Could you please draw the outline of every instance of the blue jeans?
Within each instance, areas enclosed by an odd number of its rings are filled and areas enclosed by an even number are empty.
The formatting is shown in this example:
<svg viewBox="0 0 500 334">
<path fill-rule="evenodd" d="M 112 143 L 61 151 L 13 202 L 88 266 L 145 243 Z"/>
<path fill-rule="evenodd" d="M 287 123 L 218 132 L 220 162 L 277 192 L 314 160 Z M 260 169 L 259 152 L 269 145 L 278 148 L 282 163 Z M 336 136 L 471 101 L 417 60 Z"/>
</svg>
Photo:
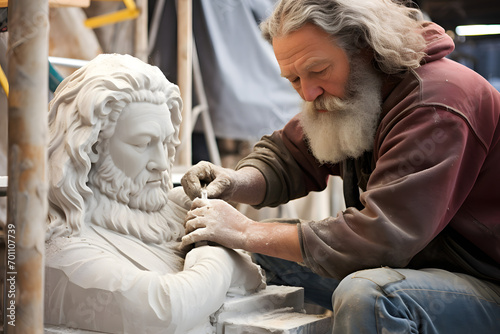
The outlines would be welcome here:
<svg viewBox="0 0 500 334">
<path fill-rule="evenodd" d="M 267 271 L 269 284 L 300 286 L 304 287 L 306 301 L 313 302 L 333 310 L 333 334 L 368 333 L 438 333 L 467 334 L 471 333 L 492 334 L 500 334 L 500 285 L 483 280 L 464 274 L 454 273 L 439 269 L 424 269 L 420 270 L 380 268 L 358 271 L 344 278 L 340 283 L 336 280 L 322 277 L 313 273 L 309 269 L 292 262 L 255 254 L 256 261 Z"/>
</svg>

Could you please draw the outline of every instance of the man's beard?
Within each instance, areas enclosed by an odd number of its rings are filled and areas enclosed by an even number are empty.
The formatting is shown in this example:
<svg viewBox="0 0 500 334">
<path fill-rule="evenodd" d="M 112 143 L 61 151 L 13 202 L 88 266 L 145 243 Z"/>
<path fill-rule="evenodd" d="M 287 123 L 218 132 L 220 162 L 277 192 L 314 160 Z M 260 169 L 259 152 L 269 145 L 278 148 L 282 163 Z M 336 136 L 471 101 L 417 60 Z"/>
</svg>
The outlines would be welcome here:
<svg viewBox="0 0 500 334">
<path fill-rule="evenodd" d="M 168 175 L 162 176 L 162 186 L 152 188 L 144 187 L 148 179 L 141 174 L 133 181 L 116 167 L 108 154 L 100 166 L 92 169 L 89 175 L 89 185 L 94 194 L 87 201 L 86 220 L 96 225 L 127 235 L 131 235 L 147 243 L 154 243 L 159 244 L 170 241 L 178 241 L 184 234 L 183 218 L 168 205 L 168 188 L 167 183 Z"/>
<path fill-rule="evenodd" d="M 372 150 L 374 138 L 381 110 L 381 91 L 382 81 L 378 74 L 368 62 L 361 60 L 351 62 L 351 72 L 348 80 L 345 99 L 329 96 L 321 96 L 312 102 L 305 102 L 304 110 L 301 114 L 301 124 L 310 149 L 319 162 L 323 164 L 340 162 L 348 158 L 356 158 L 360 156 L 366 151 Z M 325 112 L 318 112 L 318 110 L 328 110 Z"/>
</svg>

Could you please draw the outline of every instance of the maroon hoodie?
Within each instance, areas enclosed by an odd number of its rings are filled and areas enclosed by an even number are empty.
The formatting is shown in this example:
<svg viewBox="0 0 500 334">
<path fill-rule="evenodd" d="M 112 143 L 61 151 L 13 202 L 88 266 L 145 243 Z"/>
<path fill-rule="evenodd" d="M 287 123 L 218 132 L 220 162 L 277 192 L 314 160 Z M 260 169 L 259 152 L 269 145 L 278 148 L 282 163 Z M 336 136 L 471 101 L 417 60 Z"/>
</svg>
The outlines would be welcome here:
<svg viewBox="0 0 500 334">
<path fill-rule="evenodd" d="M 427 56 L 420 67 L 401 78 L 390 77 L 384 84 L 381 120 L 376 133 L 373 150 L 356 161 L 358 185 L 363 191 L 359 199 L 362 205 L 359 209 L 351 207 L 335 216 L 318 221 L 302 221 L 299 226 L 299 235 L 304 263 L 320 275 L 341 278 L 357 270 L 383 266 L 416 268 L 431 267 L 462 272 L 481 277 L 500 281 L 500 93 L 477 73 L 445 57 L 455 49 L 453 42 L 438 25 L 429 23 L 422 32 L 428 42 Z M 274 206 L 325 188 L 329 175 L 341 175 L 342 164 L 320 165 L 307 148 L 297 115 L 283 129 L 263 138 L 248 157 L 242 160 L 237 168 L 251 166 L 260 169 L 267 182 L 266 200 L 257 207 Z"/>
</svg>

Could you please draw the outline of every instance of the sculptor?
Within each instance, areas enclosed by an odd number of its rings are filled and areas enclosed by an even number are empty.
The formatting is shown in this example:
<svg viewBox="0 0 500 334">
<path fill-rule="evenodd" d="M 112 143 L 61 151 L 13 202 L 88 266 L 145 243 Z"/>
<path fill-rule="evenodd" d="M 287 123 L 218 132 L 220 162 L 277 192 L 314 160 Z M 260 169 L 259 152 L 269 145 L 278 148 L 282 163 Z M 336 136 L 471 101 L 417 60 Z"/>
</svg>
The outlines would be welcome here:
<svg viewBox="0 0 500 334">
<path fill-rule="evenodd" d="M 208 317 L 222 305 L 228 291 L 247 293 L 263 287 L 261 272 L 248 255 L 220 247 L 205 246 L 193 249 L 186 254 L 179 250 L 180 239 L 184 234 L 183 221 L 191 202 L 180 187 L 173 188 L 170 176 L 179 135 L 182 104 L 178 88 L 167 80 L 159 69 L 128 55 L 107 54 L 99 56 L 64 80 L 57 89 L 49 107 L 49 210 L 46 243 L 45 323 L 108 333 L 210 333 L 213 328 Z"/>
</svg>

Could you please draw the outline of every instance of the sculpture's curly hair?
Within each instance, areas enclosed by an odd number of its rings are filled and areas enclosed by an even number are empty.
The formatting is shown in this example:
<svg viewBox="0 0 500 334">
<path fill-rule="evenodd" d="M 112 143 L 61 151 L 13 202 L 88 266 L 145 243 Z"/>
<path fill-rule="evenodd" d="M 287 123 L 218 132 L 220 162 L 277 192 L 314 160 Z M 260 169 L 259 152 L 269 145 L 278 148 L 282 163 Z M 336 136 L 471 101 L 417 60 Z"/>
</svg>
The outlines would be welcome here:
<svg viewBox="0 0 500 334">
<path fill-rule="evenodd" d="M 178 87 L 167 80 L 161 70 L 129 55 L 109 54 L 101 54 L 65 79 L 59 85 L 49 106 L 49 134 L 50 138 L 48 152 L 49 172 L 49 210 L 47 238 L 52 234 L 61 235 L 78 234 L 84 225 L 85 205 L 86 199 L 93 194 L 87 183 L 92 164 L 98 161 L 102 146 L 97 144 L 113 135 L 117 119 L 125 106 L 133 102 L 147 102 L 155 104 L 167 103 L 175 130 L 173 146 L 177 147 L 179 143 L 179 129 L 181 120 L 182 102 Z M 170 153 L 169 158 L 172 167 L 174 156 Z"/>
<path fill-rule="evenodd" d="M 298 29 L 307 23 L 311 23 L 321 28 L 332 36 L 337 44 L 346 51 L 349 56 L 364 48 L 368 47 L 373 49 L 376 65 L 381 71 L 388 74 L 400 74 L 419 67 L 422 59 L 425 55 L 425 41 L 418 31 L 422 28 L 423 16 L 418 9 L 403 5 L 405 1 L 381 0 L 280 0 L 270 17 L 260 25 L 264 38 L 272 43 L 273 38 L 285 35 Z"/>
</svg>

